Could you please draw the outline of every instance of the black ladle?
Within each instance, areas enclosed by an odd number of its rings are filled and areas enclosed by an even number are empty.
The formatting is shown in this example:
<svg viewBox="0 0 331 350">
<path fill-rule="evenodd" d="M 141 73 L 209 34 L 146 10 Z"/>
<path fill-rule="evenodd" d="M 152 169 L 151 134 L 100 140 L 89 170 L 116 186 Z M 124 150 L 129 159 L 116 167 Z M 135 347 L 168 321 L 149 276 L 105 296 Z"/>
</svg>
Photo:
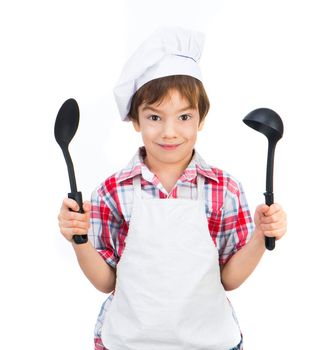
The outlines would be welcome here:
<svg viewBox="0 0 331 350">
<path fill-rule="evenodd" d="M 74 136 L 77 130 L 79 122 L 79 108 L 77 103 L 75 99 L 72 98 L 65 101 L 58 112 L 54 128 L 54 132 L 55 138 L 57 142 L 61 148 L 67 165 L 71 190 L 71 192 L 67 194 L 69 198 L 74 199 L 78 203 L 79 207 L 78 213 L 84 213 L 82 197 L 82 193 L 77 191 L 76 181 L 73 164 L 68 148 L 70 142 Z M 86 235 L 74 235 L 73 239 L 76 244 L 86 243 L 88 239 Z"/>
<path fill-rule="evenodd" d="M 268 141 L 268 152 L 267 165 L 266 182 L 265 203 L 269 206 L 274 203 L 273 188 L 273 172 L 274 160 L 275 148 L 277 143 L 282 136 L 284 128 L 283 123 L 280 117 L 277 113 L 270 109 L 266 108 L 259 108 L 249 113 L 243 120 L 243 122 L 252 128 L 262 133 L 267 137 Z M 268 250 L 273 250 L 275 247 L 275 237 L 265 237 L 265 245 Z"/>
</svg>

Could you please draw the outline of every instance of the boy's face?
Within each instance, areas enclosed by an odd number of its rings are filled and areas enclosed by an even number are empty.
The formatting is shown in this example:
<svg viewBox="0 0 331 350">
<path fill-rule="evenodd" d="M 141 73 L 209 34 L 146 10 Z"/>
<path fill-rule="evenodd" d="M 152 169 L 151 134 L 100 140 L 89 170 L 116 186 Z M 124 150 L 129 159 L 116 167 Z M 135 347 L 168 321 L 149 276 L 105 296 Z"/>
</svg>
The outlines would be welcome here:
<svg viewBox="0 0 331 350">
<path fill-rule="evenodd" d="M 133 120 L 133 124 L 136 131 L 141 132 L 147 155 L 145 161 L 152 171 L 161 169 L 164 167 L 174 166 L 184 170 L 191 158 L 193 149 L 197 138 L 197 132 L 201 130 L 203 126 L 203 122 L 199 123 L 199 112 L 197 108 L 190 108 L 187 100 L 181 96 L 177 90 L 171 90 L 168 95 L 162 102 L 150 105 L 143 104 L 138 107 L 139 124 Z"/>
</svg>

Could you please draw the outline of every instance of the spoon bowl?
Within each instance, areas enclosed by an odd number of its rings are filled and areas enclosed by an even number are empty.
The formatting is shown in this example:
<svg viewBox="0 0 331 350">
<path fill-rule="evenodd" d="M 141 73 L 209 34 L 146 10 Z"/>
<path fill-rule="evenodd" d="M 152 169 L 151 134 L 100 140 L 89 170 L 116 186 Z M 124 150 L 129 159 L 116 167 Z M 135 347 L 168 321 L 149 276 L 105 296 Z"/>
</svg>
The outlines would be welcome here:
<svg viewBox="0 0 331 350">
<path fill-rule="evenodd" d="M 77 103 L 75 99 L 72 98 L 65 101 L 61 107 L 58 113 L 55 124 L 54 131 L 55 138 L 60 147 L 68 147 L 78 128 L 79 122 L 79 108 Z"/>
</svg>

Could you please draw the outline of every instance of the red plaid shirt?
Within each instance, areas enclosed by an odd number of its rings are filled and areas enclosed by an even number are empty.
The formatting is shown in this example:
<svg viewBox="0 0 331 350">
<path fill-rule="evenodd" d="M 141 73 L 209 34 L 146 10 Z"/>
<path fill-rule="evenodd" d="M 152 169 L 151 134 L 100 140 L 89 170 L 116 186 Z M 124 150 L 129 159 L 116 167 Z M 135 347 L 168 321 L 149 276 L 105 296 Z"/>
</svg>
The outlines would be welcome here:
<svg viewBox="0 0 331 350">
<path fill-rule="evenodd" d="M 127 166 L 107 179 L 92 193 L 91 226 L 89 233 L 89 239 L 108 264 L 115 268 L 125 248 L 125 241 L 128 231 L 133 203 L 133 177 L 141 175 L 142 192 L 143 198 L 174 198 L 195 199 L 197 195 L 197 174 L 201 174 L 205 179 L 205 206 L 210 235 L 219 252 L 219 261 L 222 266 L 240 249 L 249 241 L 253 230 L 253 224 L 241 184 L 226 172 L 206 164 L 196 151 L 190 163 L 177 182 L 171 193 L 167 193 L 159 180 L 147 167 L 143 161 L 145 150 L 142 146 Z"/>
</svg>

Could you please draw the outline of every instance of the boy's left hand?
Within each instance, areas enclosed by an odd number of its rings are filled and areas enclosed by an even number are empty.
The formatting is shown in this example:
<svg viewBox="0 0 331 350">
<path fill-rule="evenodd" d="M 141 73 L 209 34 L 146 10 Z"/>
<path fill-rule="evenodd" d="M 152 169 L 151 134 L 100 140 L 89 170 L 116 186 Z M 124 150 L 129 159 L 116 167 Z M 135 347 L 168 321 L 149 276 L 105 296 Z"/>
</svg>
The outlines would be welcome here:
<svg viewBox="0 0 331 350">
<path fill-rule="evenodd" d="M 276 240 L 278 240 L 286 233 L 287 227 L 287 221 L 286 214 L 279 204 L 272 204 L 270 207 L 264 204 L 262 204 L 257 207 L 254 215 L 255 229 L 255 233 L 259 238 L 270 237 L 275 237 Z"/>
</svg>

